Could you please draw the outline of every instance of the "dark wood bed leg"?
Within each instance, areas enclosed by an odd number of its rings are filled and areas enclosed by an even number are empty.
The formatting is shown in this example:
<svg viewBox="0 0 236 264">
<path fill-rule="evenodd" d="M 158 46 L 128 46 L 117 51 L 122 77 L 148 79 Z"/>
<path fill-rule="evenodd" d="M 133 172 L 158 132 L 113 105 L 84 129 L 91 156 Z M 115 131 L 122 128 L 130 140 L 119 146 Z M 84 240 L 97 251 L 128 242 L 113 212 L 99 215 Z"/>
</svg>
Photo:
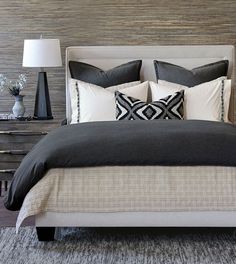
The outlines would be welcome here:
<svg viewBox="0 0 236 264">
<path fill-rule="evenodd" d="M 5 181 L 4 187 L 5 189 L 5 193 L 8 189 L 8 181 Z"/>
<path fill-rule="evenodd" d="M 55 229 L 55 227 L 36 227 L 37 234 L 39 242 L 40 241 L 54 241 Z"/>
</svg>

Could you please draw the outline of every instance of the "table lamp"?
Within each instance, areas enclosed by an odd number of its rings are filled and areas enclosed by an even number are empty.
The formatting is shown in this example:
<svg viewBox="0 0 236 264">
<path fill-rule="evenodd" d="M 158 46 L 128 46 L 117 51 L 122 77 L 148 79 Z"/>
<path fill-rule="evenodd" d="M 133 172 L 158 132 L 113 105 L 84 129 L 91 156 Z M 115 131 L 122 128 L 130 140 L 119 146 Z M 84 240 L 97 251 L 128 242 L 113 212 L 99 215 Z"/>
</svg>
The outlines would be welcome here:
<svg viewBox="0 0 236 264">
<path fill-rule="evenodd" d="M 35 67 L 40 68 L 38 75 L 38 79 L 36 95 L 35 102 L 34 115 L 34 119 L 42 120 L 53 119 L 51 108 L 47 78 L 46 72 L 44 70 L 45 67 L 57 67 L 62 66 L 60 43 L 59 39 L 45 39 L 42 38 L 38 39 L 30 39 L 24 40 L 23 60 L 22 67 Z"/>
</svg>

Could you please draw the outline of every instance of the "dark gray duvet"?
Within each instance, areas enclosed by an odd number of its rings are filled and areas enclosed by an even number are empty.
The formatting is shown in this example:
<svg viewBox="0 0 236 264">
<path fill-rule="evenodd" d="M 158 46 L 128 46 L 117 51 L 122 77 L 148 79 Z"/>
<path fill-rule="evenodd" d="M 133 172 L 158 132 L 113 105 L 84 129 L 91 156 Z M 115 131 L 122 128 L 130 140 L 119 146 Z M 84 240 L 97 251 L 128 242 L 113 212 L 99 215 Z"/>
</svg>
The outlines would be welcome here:
<svg viewBox="0 0 236 264">
<path fill-rule="evenodd" d="M 236 166 L 236 128 L 232 125 L 218 122 L 202 121 L 163 120 L 145 121 L 131 121 L 97 122 L 79 124 L 61 127 L 51 132 L 40 141 L 24 159 L 16 172 L 5 200 L 5 205 L 8 210 L 19 210 L 25 197 L 29 191 L 45 174 L 49 169 L 55 168 L 95 166 L 138 165 L 168 165 L 172 166 L 179 165 L 205 165 L 228 166 Z"/>
</svg>

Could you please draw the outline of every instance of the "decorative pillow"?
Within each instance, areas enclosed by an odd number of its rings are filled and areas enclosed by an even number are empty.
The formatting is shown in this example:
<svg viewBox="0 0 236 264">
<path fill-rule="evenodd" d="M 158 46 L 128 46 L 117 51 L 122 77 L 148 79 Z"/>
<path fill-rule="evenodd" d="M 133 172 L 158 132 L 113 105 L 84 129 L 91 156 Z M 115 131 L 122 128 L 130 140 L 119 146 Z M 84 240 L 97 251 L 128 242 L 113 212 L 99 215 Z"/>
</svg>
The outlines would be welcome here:
<svg viewBox="0 0 236 264">
<path fill-rule="evenodd" d="M 115 97 L 114 90 L 120 90 L 124 93 L 130 96 L 133 96 L 141 100 L 146 101 L 147 99 L 148 87 L 148 81 L 135 86 L 128 87 L 124 87 L 124 85 L 114 87 L 110 87 L 106 89 L 102 89 L 101 87 L 88 83 L 76 80 L 74 90 L 77 90 L 77 94 L 79 94 L 79 107 L 74 104 L 72 107 L 72 119 L 71 124 L 78 123 L 78 115 L 79 117 L 79 122 L 105 121 L 112 121 L 116 120 L 115 114 L 116 110 Z"/>
<path fill-rule="evenodd" d="M 154 102 L 148 104 L 135 98 L 126 95 L 118 91 L 115 92 L 116 104 L 116 120 L 135 120 L 139 119 L 143 120 L 164 119 L 183 119 L 183 109 L 184 95 L 184 91 L 177 92 L 171 95 Z"/>
<path fill-rule="evenodd" d="M 156 74 L 157 82 L 159 79 L 168 81 L 174 83 L 176 83 L 190 87 L 198 85 L 202 83 L 211 81 L 218 78 L 222 76 L 227 76 L 228 68 L 228 64 L 229 64 L 228 60 L 224 60 L 209 64 L 205 65 L 189 70 L 180 66 L 165 62 L 155 60 L 154 63 Z"/>
<path fill-rule="evenodd" d="M 228 115 L 230 99 L 231 89 L 231 80 L 226 80 L 224 76 L 224 78 L 219 78 L 213 81 L 204 83 L 190 88 L 189 87 L 164 81 L 160 81 L 157 83 L 149 82 L 153 101 L 159 100 L 161 98 L 169 95 L 181 90 L 185 90 L 184 109 L 184 115 L 185 119 L 195 119 L 204 120 L 221 121 L 223 116 L 224 121 L 228 121 Z M 222 96 L 222 80 L 224 83 L 223 99 Z M 222 107 L 222 101 L 223 103 L 223 110 Z"/>
<path fill-rule="evenodd" d="M 69 67 L 72 78 L 100 86 L 104 88 L 117 85 L 124 83 L 136 81 L 140 80 L 140 72 L 142 61 L 140 60 L 135 60 L 121 65 L 107 71 L 105 71 L 92 65 L 86 63 L 75 61 L 69 61 Z"/>
</svg>

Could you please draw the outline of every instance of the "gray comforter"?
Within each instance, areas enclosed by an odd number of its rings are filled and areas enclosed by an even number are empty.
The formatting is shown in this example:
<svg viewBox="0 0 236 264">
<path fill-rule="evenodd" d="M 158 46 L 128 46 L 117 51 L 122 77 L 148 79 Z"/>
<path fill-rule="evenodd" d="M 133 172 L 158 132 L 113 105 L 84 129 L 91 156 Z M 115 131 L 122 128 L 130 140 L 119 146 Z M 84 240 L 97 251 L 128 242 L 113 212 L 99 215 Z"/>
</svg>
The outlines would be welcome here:
<svg viewBox="0 0 236 264">
<path fill-rule="evenodd" d="M 201 165 L 232 166 L 236 166 L 236 129 L 233 125 L 217 122 L 204 121 L 158 120 L 152 121 L 129 121 L 99 122 L 85 123 L 61 127 L 51 132 L 40 141 L 24 159 L 16 172 L 5 200 L 5 205 L 8 210 L 19 210 L 25 197 L 29 191 L 46 173 L 49 169 L 55 168 L 95 166 L 138 165 L 166 165 L 170 166 Z"/>
</svg>

